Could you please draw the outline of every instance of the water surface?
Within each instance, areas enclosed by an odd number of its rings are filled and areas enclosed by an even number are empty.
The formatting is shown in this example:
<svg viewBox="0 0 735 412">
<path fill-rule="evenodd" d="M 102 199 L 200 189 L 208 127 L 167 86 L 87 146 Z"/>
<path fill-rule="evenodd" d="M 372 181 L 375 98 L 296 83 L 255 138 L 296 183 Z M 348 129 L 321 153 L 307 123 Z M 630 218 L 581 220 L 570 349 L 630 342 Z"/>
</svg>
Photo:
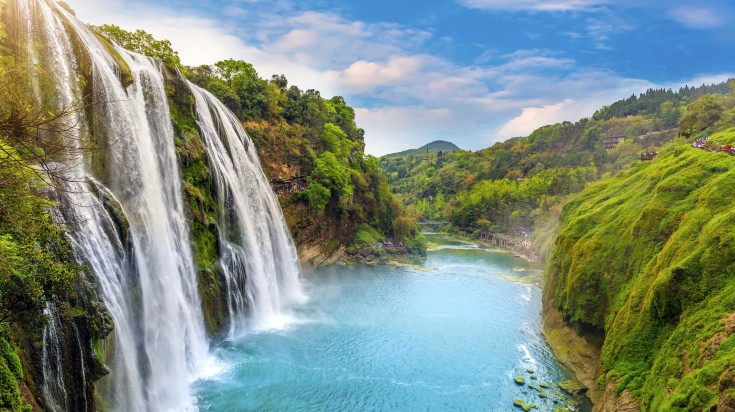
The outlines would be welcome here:
<svg viewBox="0 0 735 412">
<path fill-rule="evenodd" d="M 553 400 L 566 400 L 554 383 L 568 378 L 540 334 L 541 290 L 537 285 L 508 280 L 538 277 L 540 268 L 505 253 L 492 251 L 433 235 L 431 241 L 443 245 L 429 253 L 426 263 L 419 267 L 332 267 L 319 270 L 307 276 L 303 285 L 311 300 L 294 311 L 292 324 L 281 330 L 253 331 L 235 340 L 224 342 L 215 349 L 216 367 L 211 376 L 194 383 L 201 411 L 270 410 L 274 411 L 369 410 L 439 411 L 456 410 L 481 411 L 513 410 L 513 399 L 520 399 L 536 404 L 540 410 L 553 410 Z M 523 374 L 527 384 L 549 383 L 548 399 L 539 398 L 537 390 L 515 384 L 513 377 Z"/>
</svg>

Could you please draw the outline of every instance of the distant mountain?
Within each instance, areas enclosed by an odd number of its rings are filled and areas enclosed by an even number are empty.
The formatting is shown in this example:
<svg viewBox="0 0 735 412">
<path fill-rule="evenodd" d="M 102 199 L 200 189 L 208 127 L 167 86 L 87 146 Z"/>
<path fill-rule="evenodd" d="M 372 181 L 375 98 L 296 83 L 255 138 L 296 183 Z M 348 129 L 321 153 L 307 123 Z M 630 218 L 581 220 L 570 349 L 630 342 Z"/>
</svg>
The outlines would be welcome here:
<svg viewBox="0 0 735 412">
<path fill-rule="evenodd" d="M 451 152 L 463 150 L 459 148 L 459 147 L 452 143 L 447 141 L 438 140 L 427 144 L 417 149 L 412 149 L 400 152 L 389 154 L 382 157 L 387 158 L 403 157 L 411 155 L 430 153 L 445 152 Z"/>
</svg>

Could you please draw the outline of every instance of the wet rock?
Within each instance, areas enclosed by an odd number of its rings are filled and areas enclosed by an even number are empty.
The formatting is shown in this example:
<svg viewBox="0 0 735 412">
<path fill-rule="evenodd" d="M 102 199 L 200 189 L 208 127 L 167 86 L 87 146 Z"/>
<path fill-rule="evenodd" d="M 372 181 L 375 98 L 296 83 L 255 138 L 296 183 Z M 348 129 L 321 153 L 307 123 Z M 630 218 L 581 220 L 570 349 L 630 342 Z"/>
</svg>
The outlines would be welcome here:
<svg viewBox="0 0 735 412">
<path fill-rule="evenodd" d="M 588 388 L 576 381 L 571 380 L 567 380 L 558 383 L 559 388 L 571 395 L 576 396 L 585 394 L 587 392 Z"/>
<path fill-rule="evenodd" d="M 533 404 L 528 404 L 524 401 L 519 399 L 514 399 L 513 404 L 514 406 L 523 410 L 526 412 L 528 412 L 532 409 L 537 407 Z"/>
</svg>

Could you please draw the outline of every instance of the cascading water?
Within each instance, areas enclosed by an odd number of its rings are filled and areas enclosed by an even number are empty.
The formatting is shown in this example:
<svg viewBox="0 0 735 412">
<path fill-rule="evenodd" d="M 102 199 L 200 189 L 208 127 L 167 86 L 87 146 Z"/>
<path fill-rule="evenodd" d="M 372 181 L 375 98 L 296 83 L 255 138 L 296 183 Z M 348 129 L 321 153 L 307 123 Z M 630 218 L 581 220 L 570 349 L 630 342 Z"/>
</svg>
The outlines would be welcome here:
<svg viewBox="0 0 735 412">
<path fill-rule="evenodd" d="M 192 407 L 190 380 L 207 356 L 207 343 L 184 209 L 172 126 L 160 63 L 114 46 L 131 71 L 132 84 L 126 87 L 121 83 L 119 63 L 91 30 L 56 4 L 42 0 L 16 0 L 27 35 L 32 68 L 40 61 L 48 68 L 57 90 L 40 92 L 52 94 L 58 107 L 69 107 L 80 102 L 83 88 L 73 41 L 77 42 L 91 67 L 85 90 L 94 90 L 92 109 L 75 113 L 69 146 L 78 150 L 77 143 L 91 135 L 113 143 L 108 151 L 109 182 L 94 181 L 81 163 L 69 158 L 64 170 L 68 177 L 58 207 L 60 217 L 68 226 L 75 253 L 91 268 L 98 281 L 101 295 L 115 323 L 114 335 L 108 339 L 110 350 L 107 361 L 111 371 L 99 388 L 108 409 L 120 411 L 182 410 Z M 268 327 L 280 320 L 282 307 L 301 297 L 296 254 L 277 201 L 259 165 L 254 148 L 237 120 L 211 94 L 191 85 L 196 100 L 199 125 L 216 182 L 220 205 L 221 267 L 227 279 L 231 336 L 245 327 L 248 308 L 256 327 Z M 65 410 L 64 384 L 54 356 L 56 323 L 49 325 L 44 335 L 49 341 L 44 357 L 44 385 L 51 410 Z M 36 50 L 33 42 L 42 42 L 43 51 Z"/>
<path fill-rule="evenodd" d="M 179 410 L 190 404 L 189 378 L 207 356 L 207 345 L 182 200 L 179 177 L 173 142 L 173 130 L 160 68 L 151 59 L 116 48 L 131 70 L 133 84 L 126 89 L 120 84 L 116 64 L 105 47 L 86 26 L 67 16 L 89 53 L 92 61 L 95 101 L 105 103 L 95 108 L 96 123 L 109 141 L 115 142 L 110 149 L 111 190 L 118 198 L 130 225 L 133 259 L 129 262 L 109 257 L 110 251 L 99 251 L 99 245 L 113 245 L 118 250 L 120 243 L 104 237 L 100 228 L 108 224 L 109 216 L 85 216 L 93 224 L 79 231 L 78 239 L 88 259 L 106 263 L 95 270 L 116 324 L 115 347 L 112 376 L 108 378 L 110 405 L 117 410 Z M 132 283 L 130 273 L 136 274 Z"/>
<path fill-rule="evenodd" d="M 288 232 L 279 204 L 262 170 L 252 142 L 246 134 L 241 124 L 223 104 L 207 91 L 193 84 L 188 83 L 195 97 L 198 126 L 207 150 L 209 163 L 216 181 L 220 213 L 220 242 L 223 246 L 222 268 L 226 276 L 228 291 L 228 305 L 231 320 L 230 335 L 240 332 L 246 327 L 244 313 L 249 307 L 254 328 L 278 328 L 285 322 L 283 308 L 303 298 L 298 279 L 299 272 L 296 251 Z M 247 297 L 247 302 L 243 298 L 243 291 Z"/>
<path fill-rule="evenodd" d="M 118 49 L 131 70 L 134 82 L 127 90 L 120 84 L 114 59 L 88 28 L 67 15 L 91 57 L 95 95 L 94 119 L 108 140 L 117 142 L 110 148 L 111 168 L 116 171 L 112 188 L 120 197 L 120 203 L 130 224 L 132 254 L 128 254 L 108 213 L 86 183 L 79 181 L 85 176 L 82 168 L 71 168 L 61 204 L 65 221 L 73 227 L 72 235 L 74 248 L 90 265 L 98 279 L 103 297 L 115 322 L 114 352 L 110 361 L 112 372 L 104 384 L 109 406 L 116 410 L 178 410 L 190 405 L 189 377 L 206 355 L 207 348 L 179 186 L 180 182 L 173 145 L 173 132 L 160 70 L 150 59 Z M 58 92 L 59 107 L 70 106 L 80 94 L 71 44 L 59 17 L 45 1 L 32 3 L 33 10 L 41 10 L 35 20 L 42 23 L 42 39 Z M 59 404 L 60 400 L 52 399 L 49 404 Z"/>
<path fill-rule="evenodd" d="M 41 389 L 49 410 L 53 412 L 62 412 L 68 409 L 68 395 L 65 388 L 63 374 L 62 354 L 58 329 L 59 322 L 54 306 L 50 305 L 45 309 L 44 313 L 49 319 L 48 325 L 44 328 L 43 337 L 44 345 L 42 351 L 42 356 L 43 368 L 42 372 L 43 380 Z"/>
</svg>

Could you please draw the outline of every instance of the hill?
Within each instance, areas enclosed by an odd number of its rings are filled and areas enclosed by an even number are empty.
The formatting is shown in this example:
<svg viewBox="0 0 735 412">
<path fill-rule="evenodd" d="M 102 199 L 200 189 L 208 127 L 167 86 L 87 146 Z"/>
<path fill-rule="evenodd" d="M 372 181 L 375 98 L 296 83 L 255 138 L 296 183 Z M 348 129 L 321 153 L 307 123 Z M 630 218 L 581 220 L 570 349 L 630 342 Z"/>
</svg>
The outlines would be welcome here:
<svg viewBox="0 0 735 412">
<path fill-rule="evenodd" d="M 484 231 L 520 236 L 543 226 L 536 240 L 541 257 L 547 253 L 553 234 L 554 217 L 568 197 L 582 190 L 588 183 L 609 178 L 641 158 L 642 153 L 656 151 L 657 147 L 680 136 L 693 136 L 733 123 L 727 112 L 735 83 L 731 80 L 721 84 L 696 88 L 685 87 L 676 92 L 655 90 L 617 102 L 602 109 L 593 117 L 541 127 L 526 137 L 512 139 L 475 152 L 461 151 L 401 156 L 388 156 L 381 158 L 381 167 L 386 174 L 392 191 L 403 201 L 409 211 L 429 220 L 448 221 L 454 229 L 478 236 Z"/>
<path fill-rule="evenodd" d="M 453 143 L 446 141 L 441 140 L 437 140 L 429 143 L 417 149 L 411 149 L 400 152 L 389 154 L 382 156 L 382 158 L 395 158 L 404 157 L 412 155 L 417 155 L 429 153 L 448 152 L 460 151 L 461 149 Z"/>
<path fill-rule="evenodd" d="M 544 301 L 547 320 L 557 312 L 584 337 L 603 335 L 599 365 L 591 362 L 580 369 L 590 371 L 599 368 L 586 382 L 599 410 L 612 410 L 624 404 L 647 411 L 672 410 L 732 410 L 735 403 L 735 286 L 735 238 L 732 223 L 735 218 L 735 157 L 726 153 L 700 149 L 687 144 L 672 146 L 653 161 L 637 163 L 614 178 L 592 185 L 566 205 L 562 213 L 559 233 L 548 262 Z M 569 337 L 559 339 L 559 324 L 546 324 L 546 333 L 557 352 L 575 355 L 579 351 L 565 347 Z M 710 136 L 708 146 L 735 145 L 735 127 Z"/>
</svg>

